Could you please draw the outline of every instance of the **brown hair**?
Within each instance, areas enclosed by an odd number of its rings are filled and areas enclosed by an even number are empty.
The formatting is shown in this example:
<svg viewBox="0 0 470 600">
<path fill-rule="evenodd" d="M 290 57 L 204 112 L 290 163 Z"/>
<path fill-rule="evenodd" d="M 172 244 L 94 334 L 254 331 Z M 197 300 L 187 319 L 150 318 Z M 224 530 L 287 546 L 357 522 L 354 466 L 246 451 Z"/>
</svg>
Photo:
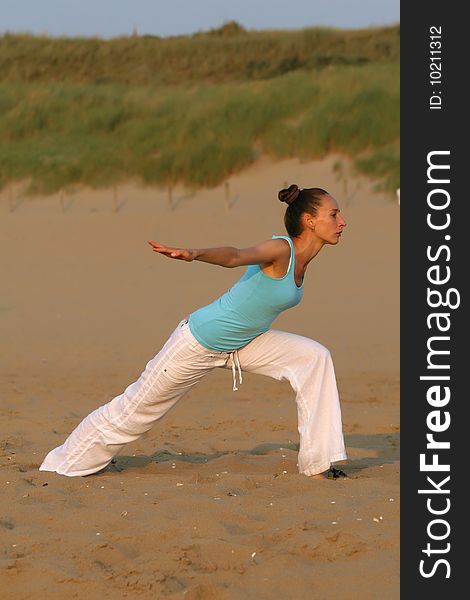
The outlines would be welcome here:
<svg viewBox="0 0 470 600">
<path fill-rule="evenodd" d="M 292 184 L 288 188 L 280 190 L 278 194 L 279 200 L 288 204 L 284 218 L 284 223 L 288 233 L 291 238 L 296 237 L 301 233 L 303 229 L 301 221 L 301 217 L 304 212 L 315 216 L 324 196 L 329 195 L 327 191 L 321 188 L 308 188 L 300 190 L 296 184 Z"/>
</svg>

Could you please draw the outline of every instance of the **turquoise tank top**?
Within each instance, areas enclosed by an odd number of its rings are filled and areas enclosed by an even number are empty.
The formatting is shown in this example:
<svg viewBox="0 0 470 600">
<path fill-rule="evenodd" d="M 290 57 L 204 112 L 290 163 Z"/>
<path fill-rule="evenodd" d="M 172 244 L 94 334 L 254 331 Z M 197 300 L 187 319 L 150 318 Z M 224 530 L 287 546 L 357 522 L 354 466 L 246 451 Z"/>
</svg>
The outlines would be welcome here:
<svg viewBox="0 0 470 600">
<path fill-rule="evenodd" d="M 273 235 L 272 239 L 282 238 L 288 240 L 291 250 L 291 255 L 287 272 L 282 278 L 274 278 L 266 275 L 258 265 L 249 265 L 242 276 L 227 292 L 210 304 L 199 309 L 189 315 L 188 322 L 191 333 L 206 348 L 218 351 L 229 352 L 239 349 L 270 328 L 273 321 L 281 312 L 298 304 L 303 296 L 303 284 L 298 288 L 294 278 L 295 258 L 293 242 L 288 236 Z"/>
</svg>

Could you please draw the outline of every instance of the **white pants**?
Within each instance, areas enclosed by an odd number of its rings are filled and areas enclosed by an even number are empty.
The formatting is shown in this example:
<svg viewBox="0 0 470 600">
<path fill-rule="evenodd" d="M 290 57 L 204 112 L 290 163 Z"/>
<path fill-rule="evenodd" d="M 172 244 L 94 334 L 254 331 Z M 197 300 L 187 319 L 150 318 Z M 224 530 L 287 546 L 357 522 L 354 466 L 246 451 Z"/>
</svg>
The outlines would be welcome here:
<svg viewBox="0 0 470 600">
<path fill-rule="evenodd" d="M 296 394 L 300 445 L 298 464 L 300 473 L 311 475 L 326 471 L 333 462 L 346 459 L 339 401 L 333 364 L 328 350 L 319 343 L 301 336 L 276 330 L 267 331 L 236 352 L 219 352 L 207 349 L 196 340 L 190 331 L 187 320 L 182 320 L 159 353 L 147 365 L 141 376 L 120 395 L 91 413 L 79 424 L 62 445 L 49 452 L 40 467 L 41 471 L 52 471 L 69 476 L 84 476 L 98 471 L 105 467 L 124 446 L 146 432 L 173 407 L 175 403 L 215 367 L 232 368 L 235 388 L 236 366 L 241 381 L 241 370 L 266 375 L 279 380 L 288 379 Z"/>
</svg>

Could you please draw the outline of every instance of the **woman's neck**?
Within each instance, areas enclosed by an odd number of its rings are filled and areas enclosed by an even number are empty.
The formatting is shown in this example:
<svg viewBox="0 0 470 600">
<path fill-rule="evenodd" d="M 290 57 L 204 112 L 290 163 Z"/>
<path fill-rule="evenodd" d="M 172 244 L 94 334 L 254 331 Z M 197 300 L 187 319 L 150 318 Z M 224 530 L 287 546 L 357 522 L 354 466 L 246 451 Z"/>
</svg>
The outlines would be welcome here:
<svg viewBox="0 0 470 600">
<path fill-rule="evenodd" d="M 320 251 L 323 247 L 324 243 L 316 237 L 313 236 L 304 230 L 300 235 L 292 239 L 294 245 L 296 258 L 299 265 L 301 265 L 305 269 L 309 263 Z"/>
</svg>

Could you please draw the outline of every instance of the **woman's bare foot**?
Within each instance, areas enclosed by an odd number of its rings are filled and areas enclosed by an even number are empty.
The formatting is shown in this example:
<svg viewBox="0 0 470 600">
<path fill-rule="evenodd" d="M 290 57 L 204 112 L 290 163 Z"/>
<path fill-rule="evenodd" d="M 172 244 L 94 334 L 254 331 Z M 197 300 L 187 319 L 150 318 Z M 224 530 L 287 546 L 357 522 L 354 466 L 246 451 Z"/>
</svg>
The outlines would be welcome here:
<svg viewBox="0 0 470 600">
<path fill-rule="evenodd" d="M 321 479 L 331 479 L 346 478 L 347 476 L 345 472 L 339 469 L 333 468 L 335 467 L 330 467 L 328 470 L 322 473 L 317 474 L 309 476 L 312 478 Z"/>
</svg>

